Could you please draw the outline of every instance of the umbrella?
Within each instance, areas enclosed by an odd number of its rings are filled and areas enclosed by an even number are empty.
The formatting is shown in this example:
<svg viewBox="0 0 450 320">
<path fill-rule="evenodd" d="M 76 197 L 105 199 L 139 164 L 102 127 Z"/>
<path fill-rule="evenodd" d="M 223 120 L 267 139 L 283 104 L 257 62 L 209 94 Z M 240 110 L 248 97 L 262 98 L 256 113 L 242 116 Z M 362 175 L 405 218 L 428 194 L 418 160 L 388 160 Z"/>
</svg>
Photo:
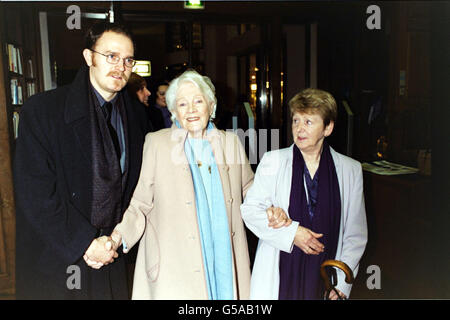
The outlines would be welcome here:
<svg viewBox="0 0 450 320">
<path fill-rule="evenodd" d="M 330 278 L 328 275 L 326 268 L 329 267 L 335 267 L 340 269 L 346 274 L 345 281 L 350 284 L 353 283 L 354 279 L 352 270 L 345 263 L 341 261 L 335 260 L 327 260 L 322 263 L 320 270 L 320 274 L 325 284 L 326 294 L 325 296 L 327 300 L 330 293 L 333 289 L 340 299 L 342 299 L 334 287 L 337 285 L 337 280 L 333 282 L 333 278 L 338 279 L 335 277 L 331 276 L 332 280 L 330 282 Z M 335 269 L 332 270 L 335 271 Z"/>
</svg>

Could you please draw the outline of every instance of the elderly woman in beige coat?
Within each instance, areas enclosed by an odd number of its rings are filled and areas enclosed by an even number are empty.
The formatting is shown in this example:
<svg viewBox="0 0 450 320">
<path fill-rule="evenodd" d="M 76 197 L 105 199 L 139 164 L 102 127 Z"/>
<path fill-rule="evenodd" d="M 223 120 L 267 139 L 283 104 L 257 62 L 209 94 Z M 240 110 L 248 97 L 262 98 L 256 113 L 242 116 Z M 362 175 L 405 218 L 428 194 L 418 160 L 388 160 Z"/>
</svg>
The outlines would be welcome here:
<svg viewBox="0 0 450 320">
<path fill-rule="evenodd" d="M 245 230 L 240 211 L 240 206 L 254 176 L 242 145 L 235 134 L 219 130 L 209 121 L 214 118 L 216 105 L 215 89 L 210 80 L 194 71 L 187 71 L 172 81 L 166 93 L 166 97 L 174 122 L 172 127 L 148 134 L 145 141 L 142 167 L 139 180 L 129 206 L 120 222 L 115 228 L 111 236 L 114 250 L 123 244 L 123 252 L 127 252 L 140 240 L 134 276 L 133 299 L 249 299 L 250 272 L 248 248 Z"/>
</svg>

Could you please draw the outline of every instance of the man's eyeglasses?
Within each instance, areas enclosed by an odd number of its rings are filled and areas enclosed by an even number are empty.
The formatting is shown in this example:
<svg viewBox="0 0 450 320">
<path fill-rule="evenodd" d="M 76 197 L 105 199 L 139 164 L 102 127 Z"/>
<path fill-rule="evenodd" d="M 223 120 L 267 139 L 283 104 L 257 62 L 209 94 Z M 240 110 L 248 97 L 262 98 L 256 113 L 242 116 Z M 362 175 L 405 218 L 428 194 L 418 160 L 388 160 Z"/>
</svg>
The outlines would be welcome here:
<svg viewBox="0 0 450 320">
<path fill-rule="evenodd" d="M 91 51 L 95 53 L 97 53 L 106 57 L 106 61 L 111 64 L 115 65 L 119 63 L 122 58 L 119 55 L 111 53 L 109 54 L 104 54 L 91 49 L 88 49 Z M 129 58 L 123 58 L 125 66 L 129 68 L 131 68 L 135 66 L 136 62 L 137 61 L 133 59 L 135 58 L 127 57 Z"/>
</svg>

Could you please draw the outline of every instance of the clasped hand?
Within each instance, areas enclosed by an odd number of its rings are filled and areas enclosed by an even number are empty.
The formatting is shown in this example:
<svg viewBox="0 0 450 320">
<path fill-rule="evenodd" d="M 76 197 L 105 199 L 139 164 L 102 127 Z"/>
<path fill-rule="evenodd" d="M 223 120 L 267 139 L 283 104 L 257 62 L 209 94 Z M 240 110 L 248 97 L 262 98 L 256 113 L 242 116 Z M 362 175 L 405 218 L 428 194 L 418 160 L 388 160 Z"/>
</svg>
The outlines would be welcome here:
<svg viewBox="0 0 450 320">
<path fill-rule="evenodd" d="M 284 211 L 282 208 L 276 207 L 271 206 L 266 210 L 267 216 L 269 222 L 268 226 L 273 228 L 276 229 L 289 226 L 292 222 L 292 221 Z"/>
<path fill-rule="evenodd" d="M 324 235 L 322 234 L 318 234 L 307 228 L 303 227 L 299 225 L 294 239 L 294 244 L 299 248 L 306 254 L 318 255 L 324 251 L 324 246 L 318 239 Z"/>
<path fill-rule="evenodd" d="M 99 269 L 105 265 L 111 264 L 118 255 L 117 250 L 120 245 L 121 239 L 121 235 L 114 231 L 110 236 L 104 236 L 94 239 L 86 251 L 83 257 L 87 265 L 95 269 Z"/>
<path fill-rule="evenodd" d="M 324 251 L 324 246 L 318 239 L 324 235 L 322 234 L 318 234 L 307 228 L 303 227 L 299 225 L 294 239 L 294 244 L 299 248 L 306 254 L 317 255 Z M 283 227 L 284 226 L 288 226 L 293 222 L 282 208 L 274 207 L 269 207 L 266 211 L 269 222 L 268 226 L 274 228 L 274 229 Z"/>
</svg>

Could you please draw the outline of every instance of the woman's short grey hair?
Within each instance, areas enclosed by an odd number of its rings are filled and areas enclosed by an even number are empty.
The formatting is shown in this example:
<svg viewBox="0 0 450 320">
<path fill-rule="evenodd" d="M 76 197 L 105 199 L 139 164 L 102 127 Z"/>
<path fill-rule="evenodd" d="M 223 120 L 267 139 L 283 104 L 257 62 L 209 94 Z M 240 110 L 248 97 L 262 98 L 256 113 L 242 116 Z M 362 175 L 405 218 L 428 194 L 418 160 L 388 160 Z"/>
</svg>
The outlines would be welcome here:
<svg viewBox="0 0 450 320">
<path fill-rule="evenodd" d="M 172 115 L 172 121 L 175 121 L 176 117 L 176 102 L 177 92 L 181 84 L 188 82 L 192 83 L 200 89 L 207 101 L 210 106 L 212 103 L 212 112 L 211 119 L 215 118 L 216 107 L 217 105 L 217 100 L 215 94 L 215 87 L 211 81 L 209 77 L 200 75 L 197 71 L 193 70 L 188 70 L 176 78 L 171 81 L 165 95 L 167 106 Z"/>
</svg>

